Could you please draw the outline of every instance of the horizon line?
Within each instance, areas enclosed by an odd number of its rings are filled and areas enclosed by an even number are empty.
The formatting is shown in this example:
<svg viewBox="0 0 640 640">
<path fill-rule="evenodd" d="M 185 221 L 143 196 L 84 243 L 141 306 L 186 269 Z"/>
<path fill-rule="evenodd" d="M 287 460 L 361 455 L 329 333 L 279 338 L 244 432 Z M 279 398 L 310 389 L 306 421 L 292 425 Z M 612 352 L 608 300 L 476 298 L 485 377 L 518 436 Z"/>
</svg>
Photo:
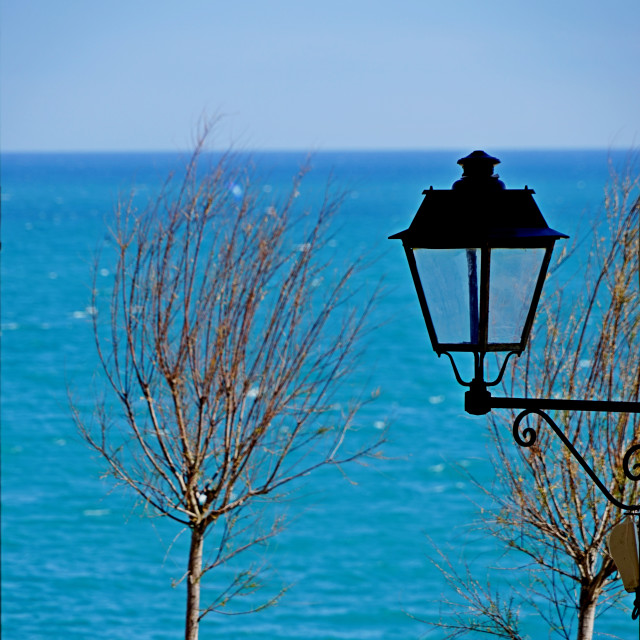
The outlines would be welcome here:
<svg viewBox="0 0 640 640">
<path fill-rule="evenodd" d="M 257 148 L 225 147 L 205 149 L 203 153 L 284 153 L 313 155 L 328 153 L 442 153 L 454 152 L 459 153 L 461 149 L 471 149 L 473 145 L 464 147 L 460 146 L 440 147 L 374 147 L 324 148 L 320 149 L 291 147 L 275 148 Z M 189 147 L 171 149 L 26 149 L 0 149 L 0 155 L 16 155 L 20 154 L 31 155 L 99 155 L 116 154 L 120 155 L 131 154 L 178 154 L 193 153 L 194 149 Z M 620 151 L 632 151 L 638 148 L 636 145 L 626 146 L 529 146 L 483 146 L 500 152 L 556 152 Z M 482 144 L 473 148 L 483 148 Z"/>
</svg>

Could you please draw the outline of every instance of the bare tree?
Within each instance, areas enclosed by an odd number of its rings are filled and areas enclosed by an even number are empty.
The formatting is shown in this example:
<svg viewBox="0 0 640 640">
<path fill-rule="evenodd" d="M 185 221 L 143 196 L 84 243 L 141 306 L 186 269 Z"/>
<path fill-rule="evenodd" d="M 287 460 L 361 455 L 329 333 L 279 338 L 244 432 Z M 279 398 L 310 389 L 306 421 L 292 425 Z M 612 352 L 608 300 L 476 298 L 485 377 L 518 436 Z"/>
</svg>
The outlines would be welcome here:
<svg viewBox="0 0 640 640">
<path fill-rule="evenodd" d="M 374 446 L 346 450 L 345 440 L 362 397 L 338 412 L 334 395 L 351 370 L 374 295 L 355 306 L 348 283 L 360 266 L 353 264 L 340 272 L 327 253 L 328 223 L 341 200 L 327 195 L 315 213 L 300 210 L 296 198 L 302 174 L 295 179 L 290 194 L 281 201 L 264 202 L 264 194 L 253 188 L 243 169 L 227 155 L 205 167 L 204 134 L 183 176 L 175 183 L 169 180 L 162 193 L 139 214 L 132 202 L 119 207 L 112 239 L 117 254 L 113 287 L 105 302 L 94 277 L 95 339 L 107 392 L 92 421 L 74 414 L 84 438 L 104 459 L 113 478 L 134 491 L 155 512 L 187 528 L 191 538 L 186 577 L 187 592 L 185 638 L 195 640 L 201 619 L 211 611 L 227 611 L 231 598 L 255 591 L 260 567 L 243 568 L 209 603 L 201 604 L 201 586 L 204 575 L 279 532 L 282 522 L 277 518 L 264 523 L 258 506 L 282 487 L 324 465 L 336 465 L 372 452 Z"/>
<path fill-rule="evenodd" d="M 521 569 L 527 577 L 520 594 L 527 606 L 536 606 L 559 637 L 570 639 L 577 618 L 577 640 L 591 640 L 596 613 L 623 595 L 615 567 L 606 550 L 606 541 L 613 526 L 625 516 L 608 502 L 539 416 L 528 416 L 529 426 L 537 432 L 536 444 L 528 448 L 514 447 L 511 432 L 514 416 L 490 415 L 490 447 L 495 475 L 494 486 L 479 486 L 496 508 L 481 515 L 480 527 L 499 540 L 506 550 L 526 559 Z M 639 401 L 640 388 L 640 201 L 638 197 L 640 177 L 630 171 L 620 177 L 614 173 L 606 190 L 603 211 L 592 230 L 594 239 L 585 268 L 581 264 L 578 286 L 548 292 L 527 355 L 512 367 L 509 395 L 529 394 L 533 397 Z M 573 445 L 592 464 L 613 497 L 626 504 L 636 504 L 640 497 L 639 487 L 623 475 L 623 458 L 632 443 L 640 440 L 640 415 L 619 413 L 570 412 L 555 416 Z M 484 588 L 468 573 L 461 575 L 439 566 L 461 599 L 454 635 L 477 629 L 478 616 L 486 621 L 485 632 L 497 635 L 502 627 L 488 624 L 496 612 L 511 623 L 516 620 L 514 608 L 496 599 L 496 591 Z M 504 637 L 518 639 L 517 624 Z M 436 626 L 448 628 L 444 618 Z"/>
</svg>

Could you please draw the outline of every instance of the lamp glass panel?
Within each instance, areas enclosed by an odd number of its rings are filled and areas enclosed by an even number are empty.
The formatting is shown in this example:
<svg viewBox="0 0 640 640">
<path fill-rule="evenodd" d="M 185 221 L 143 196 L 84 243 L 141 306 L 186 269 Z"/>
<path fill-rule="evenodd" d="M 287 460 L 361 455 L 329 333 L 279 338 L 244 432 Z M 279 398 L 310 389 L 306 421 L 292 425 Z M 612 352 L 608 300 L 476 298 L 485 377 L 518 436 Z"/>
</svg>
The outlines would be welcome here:
<svg viewBox="0 0 640 640">
<path fill-rule="evenodd" d="M 488 343 L 520 343 L 522 335 L 534 294 L 536 285 L 545 255 L 545 248 L 494 249 L 491 252 L 491 259 L 489 293 Z"/>
<path fill-rule="evenodd" d="M 421 249 L 417 248 L 413 250 L 421 283 L 439 344 L 476 344 L 478 340 L 480 257 L 480 249 Z"/>
</svg>

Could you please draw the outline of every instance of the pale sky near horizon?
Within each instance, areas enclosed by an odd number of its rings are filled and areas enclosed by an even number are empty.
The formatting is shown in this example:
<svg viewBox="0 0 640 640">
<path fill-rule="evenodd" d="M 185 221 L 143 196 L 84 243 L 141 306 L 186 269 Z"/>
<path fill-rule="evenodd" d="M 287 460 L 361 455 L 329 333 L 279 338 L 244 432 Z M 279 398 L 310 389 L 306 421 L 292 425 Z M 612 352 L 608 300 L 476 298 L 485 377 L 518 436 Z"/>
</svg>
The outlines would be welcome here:
<svg viewBox="0 0 640 640">
<path fill-rule="evenodd" d="M 319 150 L 340 149 L 563 148 L 629 148 L 640 143 L 640 0 L 385 0 L 108 0 L 0 0 L 0 148 L 5 151 L 178 150 L 190 146 L 202 114 L 223 116 L 218 131 L 219 146 L 234 144 L 249 148 Z"/>
</svg>

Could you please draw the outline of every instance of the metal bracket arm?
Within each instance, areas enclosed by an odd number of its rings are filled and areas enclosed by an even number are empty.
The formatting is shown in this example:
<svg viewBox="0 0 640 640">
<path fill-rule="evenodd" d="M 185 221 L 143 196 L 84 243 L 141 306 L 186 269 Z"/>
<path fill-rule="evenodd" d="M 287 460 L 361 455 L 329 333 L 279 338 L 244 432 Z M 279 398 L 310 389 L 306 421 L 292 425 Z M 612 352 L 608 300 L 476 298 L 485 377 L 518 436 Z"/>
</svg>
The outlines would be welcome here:
<svg viewBox="0 0 640 640">
<path fill-rule="evenodd" d="M 492 396 L 489 401 L 490 409 L 499 408 L 530 410 L 553 410 L 596 411 L 619 413 L 640 413 L 640 402 L 624 401 L 573 400 L 569 399 L 541 399 L 535 398 L 497 397 Z"/>
<path fill-rule="evenodd" d="M 537 436 L 535 429 L 528 427 L 520 435 L 519 426 L 523 419 L 532 413 L 538 415 L 548 424 L 608 500 L 618 508 L 629 511 L 640 512 L 640 504 L 632 505 L 624 504 L 612 495 L 590 466 L 578 452 L 565 434 L 543 409 L 563 411 L 597 411 L 617 413 L 640 413 L 640 402 L 624 401 L 596 401 L 586 400 L 495 397 L 486 394 L 471 398 L 471 408 L 476 410 L 507 409 L 520 409 L 521 413 L 516 418 L 513 425 L 513 437 L 520 446 L 529 447 L 533 445 Z M 640 450 L 640 444 L 633 444 L 627 451 L 623 459 L 623 470 L 626 477 L 635 482 L 640 481 L 640 463 L 631 464 L 631 460 Z M 471 389 L 466 395 L 473 395 Z"/>
<path fill-rule="evenodd" d="M 523 410 L 516 418 L 513 425 L 513 438 L 521 447 L 531 447 L 537 439 L 537 431 L 531 427 L 525 428 L 521 433 L 519 428 L 523 419 L 531 414 L 538 415 L 548 424 L 595 484 L 610 503 L 623 510 L 630 511 L 640 511 L 640 504 L 630 505 L 622 502 L 613 496 L 588 463 L 583 458 L 563 431 L 548 414 L 539 409 L 532 408 Z M 635 482 L 640 481 L 640 474 L 637 470 L 640 464 L 635 463 L 631 469 L 631 457 L 640 450 L 640 443 L 630 446 L 623 459 L 623 470 L 626 477 Z"/>
<path fill-rule="evenodd" d="M 624 401 L 604 401 L 502 397 L 493 397 L 481 380 L 473 380 L 465 394 L 465 410 L 472 415 L 484 415 L 494 409 L 510 409 L 521 410 L 513 423 L 513 437 L 521 447 L 531 447 L 537 439 L 536 430 L 530 427 L 525 428 L 520 435 L 519 427 L 522 421 L 527 415 L 536 414 L 548 424 L 607 499 L 618 508 L 629 511 L 640 512 L 640 504 L 634 505 L 624 504 L 612 495 L 590 466 L 578 452 L 562 430 L 545 411 L 583 411 L 621 413 L 640 413 L 640 402 Z M 640 455 L 640 444 L 636 443 L 629 448 L 623 459 L 623 470 L 626 477 L 635 482 L 640 481 L 640 463 L 630 463 L 633 456 Z"/>
</svg>

